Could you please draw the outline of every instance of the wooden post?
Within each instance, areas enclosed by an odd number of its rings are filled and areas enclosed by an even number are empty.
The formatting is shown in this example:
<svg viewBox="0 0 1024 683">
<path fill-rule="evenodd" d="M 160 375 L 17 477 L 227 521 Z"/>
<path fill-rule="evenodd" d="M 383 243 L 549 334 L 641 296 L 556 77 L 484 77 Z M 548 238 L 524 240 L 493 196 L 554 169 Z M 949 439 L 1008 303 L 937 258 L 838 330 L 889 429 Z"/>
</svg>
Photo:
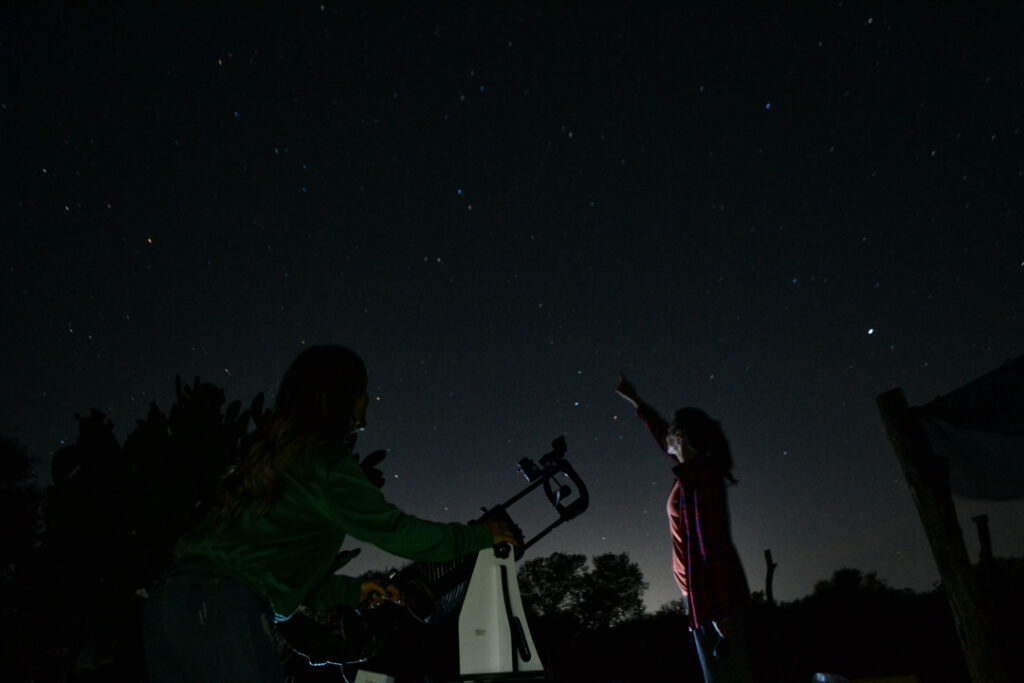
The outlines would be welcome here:
<svg viewBox="0 0 1024 683">
<path fill-rule="evenodd" d="M 980 544 L 978 569 L 981 594 L 984 600 L 985 608 L 991 613 L 994 607 L 995 594 L 994 575 L 994 561 L 987 513 L 971 517 L 977 528 Z"/>
<path fill-rule="evenodd" d="M 902 468 L 927 535 L 953 615 L 956 628 L 971 679 L 975 683 L 1008 683 L 1009 679 L 996 641 L 994 626 L 983 605 L 968 556 L 950 492 L 946 464 L 931 452 L 921 426 L 911 413 L 902 390 L 895 389 L 877 396 L 877 404 L 888 435 Z"/>
<path fill-rule="evenodd" d="M 764 667 L 762 674 L 764 681 L 773 683 L 782 680 L 783 661 L 782 652 L 778 645 L 779 640 L 777 616 L 773 590 L 773 579 L 775 571 L 778 565 L 773 561 L 770 549 L 765 549 L 764 554 L 766 565 L 765 594 L 766 602 L 765 618 L 767 646 L 762 652 Z"/>
<path fill-rule="evenodd" d="M 988 524 L 988 514 L 979 514 L 971 519 L 976 525 L 979 537 L 980 545 L 979 562 L 983 567 L 987 565 L 991 566 L 993 559 L 991 536 Z"/>
<path fill-rule="evenodd" d="M 773 576 L 778 564 L 773 562 L 773 561 L 770 549 L 764 549 L 764 555 L 767 568 L 765 586 L 765 594 L 768 605 L 773 606 L 775 605 L 773 594 Z"/>
</svg>

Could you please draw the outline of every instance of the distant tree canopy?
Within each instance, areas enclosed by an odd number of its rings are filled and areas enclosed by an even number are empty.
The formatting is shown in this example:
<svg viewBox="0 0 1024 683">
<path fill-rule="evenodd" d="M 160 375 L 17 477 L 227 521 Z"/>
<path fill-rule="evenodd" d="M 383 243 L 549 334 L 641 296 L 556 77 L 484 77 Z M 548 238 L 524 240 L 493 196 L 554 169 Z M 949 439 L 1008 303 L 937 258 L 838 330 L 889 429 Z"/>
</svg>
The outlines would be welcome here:
<svg viewBox="0 0 1024 683">
<path fill-rule="evenodd" d="M 0 546 L 0 581 L 11 581 L 27 560 L 39 534 L 39 512 L 42 496 L 35 484 L 34 467 L 25 447 L 8 438 L 0 437 L 0 537 L 5 541 Z"/>
<path fill-rule="evenodd" d="M 0 440 L 0 509 L 5 541 L 1 571 L 5 579 L 23 561 L 33 565 L 5 598 L 4 614 L 16 614 L 22 629 L 2 644 L 6 662 L 26 680 L 59 680 L 92 672 L 104 679 L 142 680 L 141 633 L 142 595 L 172 562 L 174 546 L 180 534 L 203 517 L 216 498 L 220 480 L 251 437 L 250 425 L 264 417 L 261 394 L 244 413 L 238 401 L 228 404 L 220 387 L 197 380 L 190 386 L 176 385 L 176 402 L 166 415 L 154 403 L 121 445 L 106 414 L 94 409 L 84 416 L 77 415 L 79 433 L 74 443 L 55 452 L 51 465 L 53 484 L 42 494 L 31 484 L 32 466 L 24 450 L 5 439 Z M 32 544 L 40 546 L 29 560 L 25 556 Z"/>
<path fill-rule="evenodd" d="M 655 613 L 661 615 L 676 614 L 688 614 L 689 609 L 687 599 L 684 597 L 680 597 L 661 605 Z"/>
<path fill-rule="evenodd" d="M 588 567 L 586 557 L 581 554 L 556 553 L 524 562 L 518 573 L 520 587 L 526 609 L 538 617 L 566 621 L 579 628 L 588 630 L 614 626 L 644 615 L 643 594 L 648 586 L 638 565 L 630 560 L 627 553 L 606 553 L 592 557 L 592 567 Z"/>
<path fill-rule="evenodd" d="M 579 554 L 568 554 L 557 552 L 547 556 L 526 561 L 519 569 L 518 578 L 522 596 L 526 607 L 532 614 L 542 617 L 551 617 L 577 614 L 582 596 L 583 577 L 586 570 L 586 556 Z"/>
<path fill-rule="evenodd" d="M 839 568 L 828 580 L 817 581 L 811 594 L 802 600 L 839 604 L 898 598 L 914 595 L 909 589 L 893 589 L 883 580 L 879 579 L 876 572 L 864 572 L 854 568 Z"/>
<path fill-rule="evenodd" d="M 114 576 L 136 588 L 146 588 L 169 565 L 178 536 L 204 516 L 216 498 L 220 480 L 236 458 L 248 434 L 251 416 L 262 416 L 262 395 L 258 396 L 247 411 L 241 413 L 238 400 L 226 406 L 223 390 L 197 378 L 192 386 L 176 384 L 177 400 L 167 416 L 154 404 L 120 446 L 114 434 L 114 424 L 101 412 L 93 410 L 86 417 L 78 416 L 79 436 L 75 443 L 55 452 L 52 463 L 53 486 L 48 490 L 44 546 L 55 552 L 82 560 L 89 569 L 82 578 L 110 581 Z"/>
</svg>

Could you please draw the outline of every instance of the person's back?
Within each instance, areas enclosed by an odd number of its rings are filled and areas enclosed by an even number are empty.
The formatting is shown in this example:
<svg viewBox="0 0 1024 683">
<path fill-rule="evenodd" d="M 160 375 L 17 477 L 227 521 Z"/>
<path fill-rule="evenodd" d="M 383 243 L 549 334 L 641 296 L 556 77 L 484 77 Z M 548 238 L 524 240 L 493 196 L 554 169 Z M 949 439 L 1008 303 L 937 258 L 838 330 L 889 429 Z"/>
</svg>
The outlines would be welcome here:
<svg viewBox="0 0 1024 683">
<path fill-rule="evenodd" d="M 220 502 L 202 523 L 179 539 L 175 564 L 153 590 L 146 606 L 145 635 L 147 661 L 152 681 L 239 680 L 283 680 L 273 632 L 274 619 L 287 619 L 301 603 L 318 610 L 337 605 L 357 606 L 372 594 L 388 600 L 399 600 L 397 589 L 332 573 L 347 534 L 411 560 L 451 560 L 499 542 L 517 543 L 513 533 L 501 523 L 489 522 L 479 526 L 424 521 L 406 514 L 387 501 L 351 453 L 352 435 L 365 426 L 368 401 L 365 365 L 356 354 L 340 345 L 308 348 L 294 361 L 282 380 L 272 418 L 237 468 L 225 478 Z"/>
</svg>

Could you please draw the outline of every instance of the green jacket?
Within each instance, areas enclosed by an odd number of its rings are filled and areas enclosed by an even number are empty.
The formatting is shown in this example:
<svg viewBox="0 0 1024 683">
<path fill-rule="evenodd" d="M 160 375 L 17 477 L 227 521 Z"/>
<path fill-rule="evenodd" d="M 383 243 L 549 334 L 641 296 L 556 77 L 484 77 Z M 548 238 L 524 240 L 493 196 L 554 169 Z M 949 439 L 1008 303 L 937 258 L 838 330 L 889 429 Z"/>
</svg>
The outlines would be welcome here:
<svg viewBox="0 0 1024 683">
<path fill-rule="evenodd" d="M 247 508 L 237 519 L 217 525 L 210 517 L 178 541 L 176 556 L 201 556 L 245 578 L 263 594 L 279 616 L 289 617 L 301 603 L 320 611 L 335 605 L 357 606 L 360 595 L 360 581 L 356 578 L 328 574 L 347 535 L 404 558 L 421 561 L 449 561 L 493 545 L 492 534 L 486 526 L 428 522 L 403 512 L 386 500 L 379 489 L 367 479 L 354 456 L 341 445 L 316 447 L 287 468 L 283 497 L 263 516 L 258 518 Z"/>
</svg>

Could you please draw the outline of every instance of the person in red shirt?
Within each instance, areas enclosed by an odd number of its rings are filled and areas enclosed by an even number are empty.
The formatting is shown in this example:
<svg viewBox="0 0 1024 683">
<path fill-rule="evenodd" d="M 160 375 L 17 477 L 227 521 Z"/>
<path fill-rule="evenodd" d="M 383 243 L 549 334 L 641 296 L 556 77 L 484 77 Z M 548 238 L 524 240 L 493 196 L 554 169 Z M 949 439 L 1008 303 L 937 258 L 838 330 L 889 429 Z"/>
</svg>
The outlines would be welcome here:
<svg viewBox="0 0 1024 683">
<path fill-rule="evenodd" d="M 640 399 L 634 386 L 620 372 L 617 393 L 633 406 L 661 449 L 672 458 L 675 481 L 668 498 L 667 509 L 673 548 L 673 570 L 676 581 L 683 594 L 702 669 L 707 683 L 751 681 L 750 665 L 745 639 L 745 613 L 751 597 L 742 565 L 731 538 L 725 482 L 736 483 L 731 474 L 732 462 L 729 446 L 719 423 L 697 408 L 688 407 L 677 410 L 670 425 L 651 407 Z"/>
</svg>

